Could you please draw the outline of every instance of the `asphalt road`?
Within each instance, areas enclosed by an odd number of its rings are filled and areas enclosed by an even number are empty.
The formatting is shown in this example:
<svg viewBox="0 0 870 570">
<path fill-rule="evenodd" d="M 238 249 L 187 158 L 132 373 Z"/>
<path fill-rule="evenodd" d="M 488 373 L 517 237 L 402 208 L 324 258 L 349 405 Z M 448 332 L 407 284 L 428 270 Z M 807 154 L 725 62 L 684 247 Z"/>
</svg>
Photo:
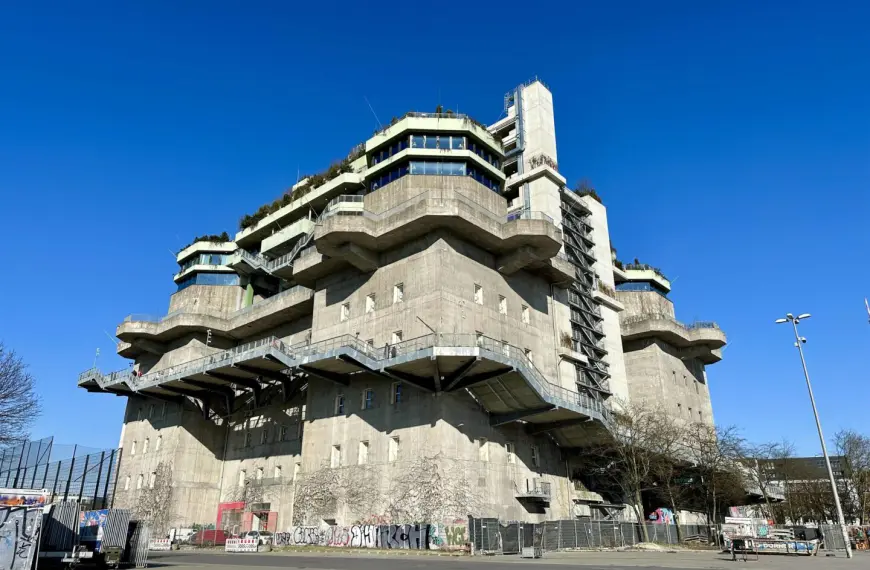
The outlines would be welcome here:
<svg viewBox="0 0 870 570">
<path fill-rule="evenodd" d="M 541 560 L 529 560 L 514 556 L 484 557 L 455 557 L 424 555 L 351 555 L 343 556 L 330 553 L 317 555 L 272 553 L 268 554 L 226 554 L 219 552 L 178 551 L 174 552 L 154 552 L 149 555 L 149 567 L 182 568 L 205 568 L 209 570 L 222 570 L 218 567 L 264 567 L 315 570 L 412 570 L 416 569 L 437 570 L 488 570 L 492 564 L 531 567 L 541 570 L 565 570 L 567 560 L 549 564 Z M 604 564 L 586 563 L 586 567 L 613 570 L 627 569 L 638 570 L 638 564 L 620 565 L 618 560 L 611 560 Z M 675 567 L 669 564 L 658 566 L 653 559 L 640 567 L 654 569 Z M 711 567 L 700 560 L 688 566 L 702 569 Z"/>
</svg>

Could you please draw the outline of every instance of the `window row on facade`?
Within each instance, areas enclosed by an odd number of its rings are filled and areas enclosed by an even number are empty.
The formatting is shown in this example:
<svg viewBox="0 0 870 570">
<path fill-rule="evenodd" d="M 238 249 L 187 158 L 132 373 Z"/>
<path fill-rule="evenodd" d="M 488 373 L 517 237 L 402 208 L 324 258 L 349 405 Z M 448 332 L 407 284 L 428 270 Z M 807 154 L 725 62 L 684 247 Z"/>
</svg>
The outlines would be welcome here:
<svg viewBox="0 0 870 570">
<path fill-rule="evenodd" d="M 228 254 L 212 253 L 201 253 L 190 258 L 180 265 L 180 271 L 183 271 L 195 265 L 227 265 L 230 256 Z"/>
<path fill-rule="evenodd" d="M 139 490 L 143 488 L 146 483 L 145 474 L 138 474 L 136 478 L 136 489 Z M 148 488 L 153 489 L 156 481 L 156 470 L 148 474 L 147 483 Z M 124 490 L 129 491 L 131 487 L 131 475 L 126 475 L 124 483 Z"/>
<path fill-rule="evenodd" d="M 400 449 L 400 438 L 397 436 L 390 436 L 387 440 L 387 462 L 393 462 L 398 461 Z M 332 445 L 330 452 L 330 468 L 338 468 L 348 464 L 344 458 L 342 445 Z M 357 442 L 357 451 L 356 464 L 361 465 L 369 464 L 369 454 L 371 443 L 367 440 Z"/>
<path fill-rule="evenodd" d="M 146 454 L 149 452 L 150 442 L 150 438 L 145 438 L 142 443 L 141 450 L 141 454 Z M 156 452 L 160 450 L 162 445 L 162 436 L 158 435 L 155 442 L 154 451 Z M 137 452 L 138 440 L 133 440 L 131 444 L 130 455 L 135 456 Z"/>
<path fill-rule="evenodd" d="M 501 168 L 501 162 L 497 154 L 484 145 L 463 135 L 438 133 L 440 134 L 413 134 L 405 136 L 371 153 L 370 160 L 372 167 L 409 148 L 437 150 L 470 150 L 496 168 Z"/>
<path fill-rule="evenodd" d="M 389 183 L 409 174 L 418 175 L 468 176 L 495 192 L 501 192 L 501 182 L 491 176 L 482 169 L 466 163 L 457 161 L 422 161 L 416 160 L 400 164 L 370 180 L 370 191 L 374 191 Z"/>
<path fill-rule="evenodd" d="M 368 387 L 360 391 L 359 410 L 371 410 L 378 406 L 378 402 L 375 388 Z M 395 382 L 391 384 L 389 401 L 391 405 L 398 405 L 406 400 L 404 386 L 402 382 Z M 334 414 L 338 416 L 347 414 L 348 408 L 348 403 L 345 394 L 341 393 L 336 396 L 334 400 Z"/>
<path fill-rule="evenodd" d="M 218 285 L 225 286 L 240 285 L 240 275 L 233 273 L 199 273 L 188 276 L 177 283 L 177 292 L 193 285 L 205 285 L 214 286 Z"/>
<path fill-rule="evenodd" d="M 259 446 L 271 443 L 293 441 L 300 439 L 302 435 L 303 425 L 302 420 L 289 425 L 282 424 L 275 427 L 275 431 L 274 438 L 272 438 L 268 427 L 264 427 L 258 430 L 248 430 L 244 432 L 242 445 L 245 449 L 254 446 L 255 432 Z"/>
</svg>

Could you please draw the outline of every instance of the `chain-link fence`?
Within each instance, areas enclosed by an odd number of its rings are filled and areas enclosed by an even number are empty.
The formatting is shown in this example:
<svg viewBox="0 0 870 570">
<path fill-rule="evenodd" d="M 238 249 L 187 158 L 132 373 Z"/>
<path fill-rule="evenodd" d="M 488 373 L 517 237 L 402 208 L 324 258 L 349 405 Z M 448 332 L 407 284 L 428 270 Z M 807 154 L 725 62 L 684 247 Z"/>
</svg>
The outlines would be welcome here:
<svg viewBox="0 0 870 570">
<path fill-rule="evenodd" d="M 576 549 L 604 549 L 628 547 L 644 542 L 666 545 L 676 545 L 721 550 L 730 548 L 730 534 L 720 525 L 686 525 L 639 523 L 613 521 L 586 521 L 575 519 L 528 523 L 516 521 L 503 521 L 493 518 L 469 517 L 468 535 L 473 554 L 521 554 L 524 548 L 533 547 L 543 552 Z M 846 539 L 840 525 L 822 525 L 818 527 L 770 525 L 754 535 L 760 552 L 814 554 L 820 549 L 829 554 L 844 555 L 846 550 Z"/>
</svg>

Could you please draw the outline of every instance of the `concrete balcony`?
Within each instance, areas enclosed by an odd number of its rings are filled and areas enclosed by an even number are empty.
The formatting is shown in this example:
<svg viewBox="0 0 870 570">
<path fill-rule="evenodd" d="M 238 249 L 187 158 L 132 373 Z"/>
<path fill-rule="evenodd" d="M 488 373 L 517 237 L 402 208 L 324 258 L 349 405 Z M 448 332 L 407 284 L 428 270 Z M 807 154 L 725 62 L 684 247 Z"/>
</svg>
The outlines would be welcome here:
<svg viewBox="0 0 870 570">
<path fill-rule="evenodd" d="M 273 257 L 279 256 L 292 250 L 294 245 L 299 239 L 314 230 L 315 221 L 307 218 L 303 218 L 278 231 L 267 238 L 263 239 L 261 246 L 261 253 Z"/>
<path fill-rule="evenodd" d="M 666 314 L 643 314 L 627 317 L 621 320 L 620 325 L 623 341 L 628 341 L 646 338 L 659 338 L 683 352 L 685 357 L 696 357 L 706 364 L 712 364 L 722 359 L 720 350 L 727 342 L 725 333 L 713 322 L 698 322 L 687 325 Z"/>
<path fill-rule="evenodd" d="M 237 245 L 233 242 L 223 242 L 197 241 L 186 247 L 177 254 L 176 260 L 180 264 L 192 256 L 203 253 L 209 253 L 230 254 L 237 249 Z"/>
<path fill-rule="evenodd" d="M 527 480 L 524 488 L 518 488 L 515 493 L 515 497 L 519 500 L 531 501 L 549 504 L 551 497 L 551 483 L 534 479 L 532 480 Z"/>
<path fill-rule="evenodd" d="M 378 267 L 379 252 L 386 251 L 438 229 L 443 228 L 494 254 L 498 270 L 504 274 L 511 274 L 522 269 L 548 268 L 544 273 L 555 282 L 566 282 L 573 277 L 573 268 L 564 260 L 553 261 L 561 247 L 562 235 L 549 217 L 539 212 L 521 212 L 508 215 L 504 199 L 470 179 L 457 176 L 452 189 L 438 188 L 441 177 L 409 175 L 365 197 L 360 211 L 358 196 L 341 197 L 331 210 L 324 215 L 314 234 L 314 241 L 322 259 L 340 259 L 367 273 Z M 303 267 L 309 271 L 313 267 L 299 259 L 292 275 L 298 280 Z M 376 206 L 391 203 L 398 204 L 377 211 Z"/>
<path fill-rule="evenodd" d="M 129 316 L 116 330 L 116 335 L 122 342 L 118 347 L 118 352 L 121 356 L 132 358 L 144 352 L 162 354 L 166 352 L 166 343 L 191 333 L 211 330 L 213 334 L 229 338 L 244 338 L 275 327 L 281 323 L 297 319 L 313 311 L 313 291 L 304 287 L 298 286 L 231 313 L 203 313 L 178 311 L 159 318 L 136 315 Z"/>
<path fill-rule="evenodd" d="M 452 115 L 431 113 L 412 113 L 408 114 L 396 123 L 385 128 L 366 141 L 366 154 L 399 136 L 407 136 L 413 133 L 461 133 L 466 132 L 490 146 L 492 150 L 498 154 L 502 154 L 502 144 L 496 140 L 490 132 L 465 115 L 457 114 Z"/>
<path fill-rule="evenodd" d="M 561 445 L 572 447 L 587 441 L 589 423 L 605 427 L 610 426 L 610 410 L 602 401 L 551 383 L 537 369 L 523 349 L 474 334 L 432 334 L 376 349 L 354 336 L 348 335 L 316 342 L 289 346 L 277 338 L 269 337 L 157 371 L 129 377 L 127 381 L 136 394 L 158 398 L 184 396 L 200 400 L 204 407 L 218 405 L 231 413 L 239 391 L 250 391 L 257 402 L 264 388 L 276 382 L 285 387 L 285 394 L 301 389 L 300 383 L 324 382 L 346 386 L 361 374 L 407 383 L 424 392 L 471 392 L 478 403 L 488 411 L 492 427 L 522 421 L 537 433 L 549 432 Z M 88 378 L 98 375 L 99 371 L 88 371 Z"/>
<path fill-rule="evenodd" d="M 526 183 L 542 177 L 546 177 L 559 186 L 565 186 L 566 180 L 560 173 L 550 166 L 545 163 L 534 168 L 531 168 L 525 172 L 513 175 L 507 178 L 505 182 L 505 189 Z"/>
<path fill-rule="evenodd" d="M 622 273 L 624 276 L 623 282 L 647 282 L 654 283 L 660 288 L 666 292 L 670 292 L 671 288 L 670 281 L 658 270 L 650 266 L 642 265 L 625 265 Z"/>
</svg>

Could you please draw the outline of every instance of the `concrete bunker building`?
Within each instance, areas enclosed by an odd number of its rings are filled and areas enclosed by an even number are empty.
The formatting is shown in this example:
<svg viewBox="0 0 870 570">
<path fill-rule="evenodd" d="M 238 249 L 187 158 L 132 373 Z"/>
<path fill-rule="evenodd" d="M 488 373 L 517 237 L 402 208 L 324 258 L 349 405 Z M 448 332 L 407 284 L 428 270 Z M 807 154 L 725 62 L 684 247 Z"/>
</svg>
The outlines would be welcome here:
<svg viewBox="0 0 870 570">
<path fill-rule="evenodd" d="M 558 167 L 552 94 L 538 79 L 505 94 L 503 118 L 489 127 L 455 113 L 410 113 L 391 122 L 324 174 L 301 180 L 279 204 L 244 218 L 235 239 L 198 240 L 178 253 L 177 286 L 164 317 L 129 316 L 117 327 L 118 351 L 133 366 L 108 374 L 90 368 L 79 376 L 80 387 L 127 397 L 115 506 L 135 507 L 159 490 L 166 506 L 152 514 L 156 526 L 181 527 L 210 522 L 225 528 L 284 530 L 291 525 L 390 519 L 394 522 L 441 521 L 474 515 L 527 520 L 613 515 L 615 506 L 575 479 L 570 453 L 608 425 L 612 400 L 645 398 L 661 402 L 688 421 L 713 422 L 705 366 L 718 361 L 726 338 L 714 322 L 686 325 L 676 320 L 667 279 L 653 267 L 620 264 L 611 248 L 605 207 L 593 195 L 568 189 Z"/>
</svg>

